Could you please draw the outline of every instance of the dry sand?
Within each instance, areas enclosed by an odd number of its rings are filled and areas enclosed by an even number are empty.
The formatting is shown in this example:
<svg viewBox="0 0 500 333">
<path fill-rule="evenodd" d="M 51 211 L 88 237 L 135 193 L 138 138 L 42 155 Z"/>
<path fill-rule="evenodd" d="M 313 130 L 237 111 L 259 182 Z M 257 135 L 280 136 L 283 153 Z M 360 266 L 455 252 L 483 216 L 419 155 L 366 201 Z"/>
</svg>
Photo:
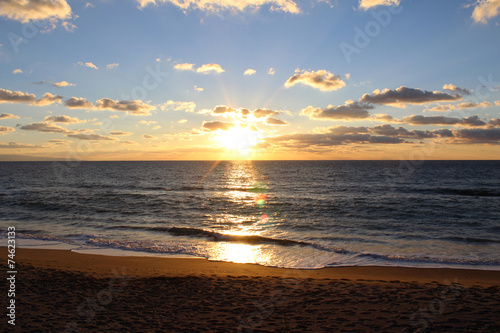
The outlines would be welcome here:
<svg viewBox="0 0 500 333">
<path fill-rule="evenodd" d="M 16 260 L 18 273 L 16 277 L 16 327 L 7 325 L 8 316 L 3 315 L 2 327 L 21 332 L 268 332 L 500 332 L 500 272 L 492 271 L 382 267 L 356 267 L 313 270 L 293 270 L 264 267 L 256 265 L 213 262 L 202 259 L 174 259 L 143 257 L 111 257 L 76 253 L 60 250 L 16 249 Z M 8 287 L 5 279 L 0 279 L 2 294 L 6 295 Z M 2 297 L 2 309 L 7 306 L 7 297 Z M 1 248 L 2 258 L 7 258 L 6 248 Z M 2 263 L 3 272 L 7 271 L 6 265 Z"/>
</svg>

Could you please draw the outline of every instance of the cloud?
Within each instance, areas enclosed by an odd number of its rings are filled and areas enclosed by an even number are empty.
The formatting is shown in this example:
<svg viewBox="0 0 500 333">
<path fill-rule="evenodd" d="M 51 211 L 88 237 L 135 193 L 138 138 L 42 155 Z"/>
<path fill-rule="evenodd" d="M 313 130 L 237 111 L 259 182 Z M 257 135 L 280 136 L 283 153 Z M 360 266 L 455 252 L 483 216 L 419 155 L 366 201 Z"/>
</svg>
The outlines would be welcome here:
<svg viewBox="0 0 500 333">
<path fill-rule="evenodd" d="M 275 69 L 271 67 L 268 71 L 269 76 L 270 75 L 274 75 L 275 73 Z"/>
<path fill-rule="evenodd" d="M 227 130 L 235 126 L 235 124 L 226 122 L 214 121 L 210 121 L 212 122 L 203 122 L 202 128 L 209 131 L 223 130 Z"/>
<path fill-rule="evenodd" d="M 464 96 L 468 95 L 467 96 L 471 94 L 469 90 L 464 88 L 457 87 L 456 85 L 450 84 L 445 84 L 443 87 L 443 89 L 451 91 L 457 92 L 462 95 Z"/>
<path fill-rule="evenodd" d="M 21 117 L 11 114 L 7 113 L 3 113 L 1 114 L 0 115 L 0 119 L 18 119 Z"/>
<path fill-rule="evenodd" d="M 71 97 L 71 98 L 65 101 L 64 104 L 66 106 L 69 108 L 87 109 L 93 107 L 93 103 L 92 103 L 88 101 L 84 98 Z"/>
<path fill-rule="evenodd" d="M 113 131 L 109 133 L 110 135 L 117 136 L 128 136 L 134 134 L 131 132 L 117 131 Z"/>
<path fill-rule="evenodd" d="M 78 118 L 74 117 L 73 118 L 65 115 L 61 115 L 59 116 L 46 116 L 44 119 L 45 122 L 62 123 L 84 123 L 87 121 L 85 120 L 79 120 Z"/>
<path fill-rule="evenodd" d="M 165 103 L 161 105 L 160 104 L 160 109 L 164 111 L 169 110 L 179 111 L 194 112 L 196 108 L 196 104 L 193 102 L 188 102 L 174 101 L 170 100 Z"/>
<path fill-rule="evenodd" d="M 453 131 L 456 143 L 493 143 L 500 144 L 500 128 L 490 128 L 488 129 L 465 129 L 457 130 Z"/>
<path fill-rule="evenodd" d="M 20 69 L 16 69 L 11 73 L 16 74 L 20 74 L 24 72 Z"/>
<path fill-rule="evenodd" d="M 277 126 L 286 125 L 290 125 L 287 122 L 282 120 L 270 117 L 269 116 L 266 120 L 266 124 L 271 125 L 279 125 Z"/>
<path fill-rule="evenodd" d="M 0 142 L 0 149 L 7 148 L 15 148 L 13 149 L 22 148 L 46 148 L 40 145 L 25 144 L 12 142 L 6 143 L 4 143 Z"/>
<path fill-rule="evenodd" d="M 487 23 L 488 20 L 498 15 L 500 10 L 500 0 L 477 0 L 475 4 L 474 10 L 472 14 L 472 18 L 473 18 L 475 22 L 483 23 Z"/>
<path fill-rule="evenodd" d="M 75 86 L 77 85 L 73 83 L 69 83 L 66 81 L 60 81 L 62 82 L 57 82 L 52 84 L 53 86 L 58 87 L 60 87 Z"/>
<path fill-rule="evenodd" d="M 305 115 L 312 119 L 329 120 L 364 119 L 369 118 L 371 114 L 366 110 L 373 109 L 373 106 L 366 104 L 362 104 L 358 102 L 351 101 L 347 101 L 345 105 L 336 106 L 330 105 L 325 108 L 316 108 L 309 106 L 302 110 L 301 114 Z"/>
<path fill-rule="evenodd" d="M 11 132 L 15 131 L 15 129 L 11 127 L 0 126 L 0 134 L 6 134 L 3 132 Z"/>
<path fill-rule="evenodd" d="M 324 147 L 336 146 L 350 144 L 398 144 L 407 142 L 403 138 L 384 136 L 379 136 L 363 133 L 356 133 L 338 134 L 334 133 L 308 134 L 297 133 L 267 138 L 264 143 L 281 146 L 285 143 L 284 147 L 293 148 Z"/>
<path fill-rule="evenodd" d="M 226 71 L 218 64 L 212 63 L 208 64 L 205 64 L 198 68 L 197 68 L 196 72 L 205 74 L 209 74 L 211 72 L 221 73 Z"/>
<path fill-rule="evenodd" d="M 46 122 L 37 122 L 26 125 L 20 127 L 21 130 L 30 130 L 42 132 L 47 133 L 68 133 L 72 132 L 63 127 L 62 127 L 55 125 L 50 124 Z"/>
<path fill-rule="evenodd" d="M 63 20 L 71 18 L 72 15 L 70 7 L 66 0 L 30 0 L 32 1 L 24 0 L 0 0 L 0 15 L 23 23 L 27 23 L 32 20 Z"/>
<path fill-rule="evenodd" d="M 157 124 L 159 122 L 155 121 L 148 121 L 142 120 L 138 122 L 141 124 L 146 124 L 144 125 L 149 126 L 153 124 Z"/>
<path fill-rule="evenodd" d="M 182 124 L 187 122 L 189 120 L 185 119 L 181 119 L 176 123 Z"/>
<path fill-rule="evenodd" d="M 201 92 L 205 90 L 203 89 L 205 88 L 199 87 L 195 85 L 194 87 L 195 91 Z"/>
<path fill-rule="evenodd" d="M 194 70 L 194 64 L 190 63 L 180 63 L 182 64 L 178 64 L 174 65 L 174 69 L 179 70 Z"/>
<path fill-rule="evenodd" d="M 141 136 L 145 139 L 156 139 L 157 137 L 147 134 L 145 134 Z"/>
<path fill-rule="evenodd" d="M 0 89 L 0 103 L 34 103 L 37 97 L 33 94 L 25 93 L 19 91 L 13 92 L 9 90 L 4 89 Z"/>
<path fill-rule="evenodd" d="M 487 125 L 490 127 L 500 127 L 500 119 L 496 118 L 498 119 L 492 119 L 489 121 L 488 121 Z"/>
<path fill-rule="evenodd" d="M 175 0 L 136 0 L 140 8 L 144 8 L 150 4 L 165 3 L 170 3 L 185 11 L 195 9 L 211 12 L 230 11 L 236 12 L 237 11 L 253 10 L 258 9 L 265 5 L 269 6 L 270 11 L 281 11 L 295 14 L 300 13 L 300 9 L 294 1 L 290 0 L 240 0 L 236 1 L 232 0 L 181 0 L 183 1 Z"/>
<path fill-rule="evenodd" d="M 98 67 L 91 62 L 77 62 L 78 65 L 90 68 L 97 70 L 98 70 Z"/>
<path fill-rule="evenodd" d="M 471 102 L 463 102 L 465 103 L 460 103 L 456 105 L 451 104 L 443 105 L 439 105 L 430 109 L 430 111 L 434 111 L 443 112 L 447 111 L 463 109 L 480 108 L 484 108 L 492 106 L 492 104 L 488 102 L 477 103 Z"/>
<path fill-rule="evenodd" d="M 107 98 L 102 98 L 96 102 L 96 108 L 102 110 L 110 110 L 128 112 L 133 115 L 151 115 L 150 111 L 155 109 L 156 107 L 145 103 L 139 100 L 123 101 L 115 101 L 111 99 Z"/>
<path fill-rule="evenodd" d="M 346 85 L 344 81 L 337 75 L 335 75 L 325 70 L 312 71 L 308 71 L 297 69 L 294 75 L 289 78 L 285 83 L 285 87 L 289 88 L 299 83 L 313 87 L 322 91 L 332 91 L 340 89 Z"/>
<path fill-rule="evenodd" d="M 413 125 L 457 125 L 471 127 L 481 126 L 485 126 L 486 124 L 484 121 L 480 120 L 478 116 L 473 116 L 460 119 L 460 118 L 449 117 L 439 116 L 433 116 L 411 115 L 413 116 L 404 117 L 403 120 L 405 123 Z"/>
<path fill-rule="evenodd" d="M 359 3 L 359 8 L 366 10 L 380 5 L 387 6 L 399 6 L 400 2 L 400 0 L 360 0 Z"/>
<path fill-rule="evenodd" d="M 394 90 L 388 89 L 381 91 L 377 89 L 371 94 L 364 94 L 360 101 L 360 102 L 378 104 L 398 106 L 403 107 L 407 104 L 421 104 L 445 101 L 454 101 L 463 99 L 461 95 L 452 95 L 437 91 L 430 92 L 419 89 L 410 88 L 402 86 Z"/>
<path fill-rule="evenodd" d="M 111 63 L 113 64 L 108 64 L 106 65 L 106 69 L 113 69 L 118 67 L 119 65 L 119 63 Z"/>
<path fill-rule="evenodd" d="M 41 98 L 42 99 L 36 100 L 34 104 L 40 106 L 45 106 L 50 105 L 56 103 L 61 103 L 61 101 L 63 97 L 59 95 L 54 95 L 50 93 L 45 93 L 43 97 Z"/>
<path fill-rule="evenodd" d="M 242 74 L 245 75 L 250 76 L 255 74 L 256 72 L 256 70 L 252 69 L 248 69 Z"/>
<path fill-rule="evenodd" d="M 76 138 L 80 140 L 91 141 L 116 141 L 117 139 L 112 137 L 100 135 L 98 134 L 67 134 L 66 137 Z"/>
<path fill-rule="evenodd" d="M 372 118 L 375 120 L 385 122 L 398 123 L 402 123 L 403 121 L 399 119 L 394 118 L 391 116 L 387 114 L 376 114 L 375 117 Z"/>
</svg>

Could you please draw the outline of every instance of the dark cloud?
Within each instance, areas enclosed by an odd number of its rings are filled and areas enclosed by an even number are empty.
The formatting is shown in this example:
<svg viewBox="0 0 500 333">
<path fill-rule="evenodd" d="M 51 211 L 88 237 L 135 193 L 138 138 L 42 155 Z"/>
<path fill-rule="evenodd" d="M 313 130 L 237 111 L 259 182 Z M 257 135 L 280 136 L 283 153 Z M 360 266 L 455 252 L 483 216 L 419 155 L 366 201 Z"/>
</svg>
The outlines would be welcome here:
<svg viewBox="0 0 500 333">
<path fill-rule="evenodd" d="M 227 130 L 235 126 L 235 124 L 226 122 L 214 121 L 210 122 L 204 122 L 202 126 L 203 129 L 210 131 L 223 130 Z"/>
<path fill-rule="evenodd" d="M 11 127 L 0 126 L 0 134 L 4 134 L 1 132 L 11 132 L 15 131 L 15 129 Z"/>
<path fill-rule="evenodd" d="M 461 143 L 491 143 L 500 144 L 500 128 L 489 128 L 487 129 L 464 129 L 452 131 L 454 132 L 455 141 Z"/>
<path fill-rule="evenodd" d="M 485 126 L 486 124 L 484 121 L 480 120 L 478 116 L 473 116 L 460 119 L 460 118 L 449 117 L 439 116 L 433 116 L 411 115 L 413 116 L 404 117 L 403 120 L 405 123 L 413 125 L 456 125 L 470 127 L 474 127 Z"/>
<path fill-rule="evenodd" d="M 73 118 L 65 115 L 61 115 L 59 116 L 47 116 L 43 119 L 47 122 L 62 123 L 84 123 L 87 121 L 85 120 L 79 120 L 78 118 L 74 117 Z"/>
<path fill-rule="evenodd" d="M 406 104 L 421 104 L 444 101 L 455 101 L 463 99 L 461 95 L 452 95 L 437 91 L 424 91 L 420 89 L 409 88 L 404 86 L 402 86 L 394 90 L 386 89 L 382 91 L 376 90 L 371 94 L 365 94 L 359 101 L 363 103 L 368 103 L 388 105 L 403 106 Z"/>
<path fill-rule="evenodd" d="M 69 108 L 88 109 L 93 107 L 93 104 L 85 99 L 83 98 L 71 97 L 71 98 L 65 101 L 64 104 L 66 106 Z"/>
<path fill-rule="evenodd" d="M 331 119 L 335 120 L 350 119 L 365 119 L 370 117 L 370 114 L 367 110 L 373 109 L 373 106 L 366 104 L 362 104 L 358 102 L 348 101 L 345 105 L 335 106 L 330 105 L 325 108 L 315 108 L 310 106 L 302 110 L 302 114 L 307 116 L 312 119 L 321 119 L 326 120 Z"/>
<path fill-rule="evenodd" d="M 0 115 L 0 119 L 18 119 L 21 117 L 11 114 L 7 113 L 3 113 L 1 114 Z"/>
<path fill-rule="evenodd" d="M 49 133 L 70 133 L 71 131 L 63 127 L 58 126 L 44 122 L 36 122 L 27 125 L 21 126 L 20 129 L 25 130 L 30 130 Z"/>
<path fill-rule="evenodd" d="M 277 118 L 268 117 L 266 120 L 266 124 L 271 125 L 288 125 L 288 123 L 282 120 L 276 119 Z"/>
<path fill-rule="evenodd" d="M 98 134 L 67 134 L 66 137 L 76 138 L 80 140 L 93 141 L 114 141 L 118 139 L 112 137 L 100 135 Z"/>
<path fill-rule="evenodd" d="M 46 148 L 40 145 L 25 144 L 12 142 L 6 143 L 1 143 L 0 141 L 0 149 L 7 148 L 15 148 L 13 149 L 20 148 Z"/>
<path fill-rule="evenodd" d="M 149 105 L 139 100 L 123 101 L 115 101 L 111 99 L 107 98 L 102 98 L 96 102 L 96 108 L 102 110 L 111 110 L 129 112 L 133 115 L 151 115 L 150 111 L 155 109 L 155 106 Z"/>
</svg>

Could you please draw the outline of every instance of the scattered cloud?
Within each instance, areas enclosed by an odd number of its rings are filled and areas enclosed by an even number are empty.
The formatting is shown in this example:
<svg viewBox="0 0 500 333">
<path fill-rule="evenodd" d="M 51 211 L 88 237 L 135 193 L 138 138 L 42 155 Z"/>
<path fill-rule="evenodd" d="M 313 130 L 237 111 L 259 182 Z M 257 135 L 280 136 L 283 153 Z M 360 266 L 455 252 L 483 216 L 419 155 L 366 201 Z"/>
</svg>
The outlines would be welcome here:
<svg viewBox="0 0 500 333">
<path fill-rule="evenodd" d="M 110 135 L 117 136 L 128 136 L 134 134 L 131 132 L 117 131 L 113 131 L 109 133 Z"/>
<path fill-rule="evenodd" d="M 226 71 L 218 64 L 212 63 L 209 64 L 205 64 L 198 68 L 197 68 L 196 72 L 206 74 L 208 74 L 212 72 L 221 73 Z"/>
<path fill-rule="evenodd" d="M 271 67 L 268 71 L 269 76 L 270 75 L 274 75 L 275 73 L 275 69 Z"/>
<path fill-rule="evenodd" d="M 0 115 L 0 119 L 18 119 L 21 117 L 11 114 L 7 113 L 3 113 L 1 114 Z"/>
<path fill-rule="evenodd" d="M 44 119 L 45 122 L 62 123 L 84 123 L 87 121 L 85 120 L 79 120 L 79 119 L 75 117 L 70 117 L 65 115 L 61 115 L 59 116 L 46 116 Z"/>
<path fill-rule="evenodd" d="M 0 126 L 0 134 L 5 134 L 5 132 L 12 132 L 16 130 L 12 127 L 10 127 Z"/>
<path fill-rule="evenodd" d="M 71 18 L 72 14 L 71 8 L 66 0 L 33 0 L 29 1 L 25 0 L 2 0 L 0 3 L 0 15 L 19 22 L 24 23 L 34 20 L 63 20 Z"/>
<path fill-rule="evenodd" d="M 500 128 L 489 128 L 487 129 L 465 129 L 457 130 L 453 131 L 455 139 L 455 143 L 491 143 L 500 144 Z"/>
<path fill-rule="evenodd" d="M 365 119 L 370 117 L 370 114 L 367 110 L 373 109 L 373 106 L 353 101 L 347 101 L 345 105 L 336 106 L 330 105 L 325 108 L 316 108 L 309 106 L 302 110 L 301 114 L 305 115 L 312 119 L 331 120 Z"/>
<path fill-rule="evenodd" d="M 16 69 L 11 73 L 16 74 L 20 74 L 24 72 L 20 69 Z"/>
<path fill-rule="evenodd" d="M 300 10 L 296 3 L 292 0 L 241 0 L 237 1 L 231 0 L 184 0 L 180 1 L 176 0 L 137 0 L 139 8 L 143 8 L 151 4 L 155 5 L 158 3 L 170 3 L 178 7 L 184 11 L 196 9 L 209 12 L 233 11 L 234 12 L 238 11 L 253 10 L 259 9 L 263 6 L 269 6 L 269 11 L 281 11 L 295 14 L 300 13 Z"/>
<path fill-rule="evenodd" d="M 463 99 L 461 95 L 452 95 L 437 91 L 430 92 L 419 89 L 410 88 L 402 86 L 394 90 L 386 89 L 381 91 L 377 89 L 371 94 L 364 94 L 360 101 L 363 103 L 368 103 L 388 105 L 403 107 L 407 104 L 423 104 L 444 101 L 455 101 Z"/>
<path fill-rule="evenodd" d="M 287 122 L 282 120 L 270 117 L 269 116 L 266 120 L 266 124 L 271 125 L 279 125 L 277 126 L 286 125 L 290 125 Z"/>
<path fill-rule="evenodd" d="M 205 88 L 199 87 L 195 85 L 194 87 L 195 91 L 201 92 L 205 90 L 203 89 Z"/>
<path fill-rule="evenodd" d="M 205 130 L 210 131 L 223 130 L 227 130 L 235 126 L 235 124 L 233 123 L 224 122 L 216 121 L 213 121 L 209 122 L 203 122 L 202 128 Z"/>
<path fill-rule="evenodd" d="M 196 108 L 196 104 L 193 102 L 188 102 L 174 101 L 170 100 L 165 103 L 161 105 L 160 104 L 160 109 L 164 111 L 170 110 L 179 111 L 194 112 Z"/>
<path fill-rule="evenodd" d="M 250 76 L 255 74 L 256 72 L 256 70 L 252 69 L 248 69 L 244 71 L 243 75 L 245 75 Z"/>
<path fill-rule="evenodd" d="M 43 97 L 41 98 L 42 99 L 36 100 L 34 104 L 40 106 L 45 106 L 50 105 L 56 103 L 61 103 L 61 101 L 63 97 L 59 95 L 54 95 L 50 93 L 45 93 Z"/>
<path fill-rule="evenodd" d="M 385 6 L 399 6 L 400 2 L 400 0 L 360 0 L 359 3 L 359 8 L 366 10 L 370 9 L 374 7 L 382 5 Z"/>
<path fill-rule="evenodd" d="M 325 70 L 311 71 L 296 69 L 295 74 L 288 79 L 285 83 L 285 87 L 289 88 L 299 83 L 313 87 L 322 91 L 332 91 L 340 89 L 346 85 L 344 81 L 337 75 L 335 75 Z"/>
<path fill-rule="evenodd" d="M 69 83 L 66 81 L 60 81 L 62 82 L 58 82 L 51 84 L 56 87 L 62 87 L 75 86 L 77 85 L 73 83 Z"/>
<path fill-rule="evenodd" d="M 471 94 L 469 90 L 464 88 L 457 87 L 456 85 L 452 84 L 445 84 L 443 87 L 444 90 L 447 90 L 456 92 L 464 96 L 467 96 Z"/>
<path fill-rule="evenodd" d="M 66 137 L 76 138 L 80 140 L 91 141 L 114 141 L 118 139 L 112 137 L 96 134 L 67 134 Z"/>
<path fill-rule="evenodd" d="M 413 116 L 404 117 L 403 120 L 405 123 L 413 125 L 455 125 L 471 127 L 484 126 L 487 124 L 484 121 L 480 120 L 478 116 L 473 116 L 460 119 L 460 118 L 449 117 L 439 116 L 433 116 L 411 115 Z"/>
<path fill-rule="evenodd" d="M 12 148 L 16 149 L 21 148 L 46 148 L 40 145 L 25 144 L 12 142 L 6 143 L 4 143 L 0 142 L 0 149 L 5 148 Z"/>
<path fill-rule="evenodd" d="M 482 23 L 486 24 L 488 20 L 498 15 L 500 11 L 500 0 L 477 0 L 474 5 L 474 10 L 472 14 L 472 18 L 473 18 L 475 22 Z"/>
<path fill-rule="evenodd" d="M 77 62 L 78 65 L 90 68 L 97 70 L 98 70 L 98 67 L 91 62 Z"/>
<path fill-rule="evenodd" d="M 394 118 L 391 116 L 387 114 L 376 114 L 374 118 L 373 116 L 373 119 L 378 121 L 395 123 L 399 123 L 403 122 L 402 120 Z"/>
<path fill-rule="evenodd" d="M 141 136 L 145 139 L 155 139 L 158 137 L 147 134 L 145 134 Z"/>
<path fill-rule="evenodd" d="M 182 124 L 187 122 L 189 120 L 185 119 L 181 119 L 176 123 Z"/>
<path fill-rule="evenodd" d="M 143 125 L 149 126 L 153 124 L 157 124 L 159 122 L 155 121 L 150 121 L 142 120 L 138 122 L 141 124 L 145 124 Z"/>
<path fill-rule="evenodd" d="M 454 110 L 466 109 L 477 108 L 486 108 L 491 106 L 494 104 L 487 102 L 478 103 L 472 102 L 463 102 L 465 103 L 460 103 L 456 105 L 451 104 L 443 105 L 439 105 L 428 110 L 433 111 L 444 112 Z"/>
<path fill-rule="evenodd" d="M 71 131 L 63 127 L 55 125 L 45 122 L 37 122 L 26 125 L 20 127 L 21 130 L 29 130 L 42 132 L 47 133 L 70 133 Z"/>
<path fill-rule="evenodd" d="M 113 69 L 118 67 L 119 65 L 119 63 L 111 63 L 113 64 L 108 64 L 106 65 L 106 69 Z"/>
<path fill-rule="evenodd" d="M 182 64 L 178 64 L 174 65 L 174 69 L 179 70 L 194 70 L 194 64 L 192 63 L 180 63 Z"/>
<path fill-rule="evenodd" d="M 145 103 L 139 100 L 123 101 L 115 101 L 111 99 L 107 98 L 102 98 L 96 102 L 96 108 L 100 110 L 110 110 L 128 112 L 133 115 L 151 115 L 150 111 L 155 109 L 156 107 Z"/>
<path fill-rule="evenodd" d="M 37 97 L 33 94 L 25 93 L 18 91 L 13 92 L 9 90 L 4 89 L 0 89 L 0 103 L 34 103 Z"/>
<path fill-rule="evenodd" d="M 88 109 L 93 107 L 93 103 L 92 103 L 88 101 L 84 98 L 71 97 L 71 98 L 65 101 L 64 104 L 66 106 L 69 108 Z"/>
</svg>

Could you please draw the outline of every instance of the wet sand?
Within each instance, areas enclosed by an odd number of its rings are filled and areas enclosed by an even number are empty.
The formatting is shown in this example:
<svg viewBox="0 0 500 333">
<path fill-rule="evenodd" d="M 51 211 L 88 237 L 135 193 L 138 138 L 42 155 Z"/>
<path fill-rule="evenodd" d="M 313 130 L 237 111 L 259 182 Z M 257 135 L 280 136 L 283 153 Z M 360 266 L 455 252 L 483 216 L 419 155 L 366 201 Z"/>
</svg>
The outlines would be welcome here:
<svg viewBox="0 0 500 333">
<path fill-rule="evenodd" d="M 295 270 L 264 267 L 256 265 L 213 262 L 202 259 L 157 258 L 147 257 L 113 257 L 74 253 L 69 251 L 25 249 L 16 250 L 16 327 L 7 324 L 8 317 L 4 315 L 2 326 L 21 332 L 93 332 L 97 331 L 138 332 L 425 332 L 500 332 L 500 271 L 488 271 L 452 269 L 427 269 L 388 267 L 354 267 L 313 270 Z M 3 256 L 2 269 L 6 273 L 7 248 L 0 248 Z M 5 296 L 9 288 L 6 279 L 1 279 L 0 286 Z M 1 305 L 4 310 L 7 305 L 7 297 L 3 296 Z"/>
</svg>

